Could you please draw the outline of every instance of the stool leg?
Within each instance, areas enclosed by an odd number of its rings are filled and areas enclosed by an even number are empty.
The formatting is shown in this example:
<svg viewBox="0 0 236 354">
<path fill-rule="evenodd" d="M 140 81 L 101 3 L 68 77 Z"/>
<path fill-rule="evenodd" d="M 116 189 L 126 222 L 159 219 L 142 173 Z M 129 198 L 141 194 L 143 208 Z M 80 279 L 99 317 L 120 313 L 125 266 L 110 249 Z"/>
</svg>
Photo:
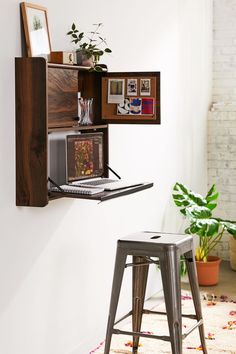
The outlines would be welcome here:
<svg viewBox="0 0 236 354">
<path fill-rule="evenodd" d="M 112 335 L 115 320 L 117 309 L 122 282 L 125 267 L 126 259 L 126 254 L 124 250 L 118 247 L 117 249 L 115 265 L 114 272 L 112 288 L 109 313 L 107 328 L 104 354 L 109 354 Z"/>
<path fill-rule="evenodd" d="M 148 275 L 149 265 L 142 266 L 133 266 L 133 285 L 132 314 L 132 319 L 133 331 L 140 332 L 141 328 L 142 319 L 144 302 Z M 133 336 L 133 354 L 137 353 L 138 349 L 139 340 L 139 336 Z M 142 263 L 146 262 L 146 259 L 140 256 L 133 256 L 133 263 Z"/>
<path fill-rule="evenodd" d="M 196 267 L 194 255 L 192 250 L 184 254 L 186 260 L 187 274 L 188 272 L 189 281 L 191 289 L 196 316 L 198 321 L 202 319 L 202 311 L 201 307 L 200 294 L 197 277 Z M 203 351 L 204 354 L 207 354 L 206 342 L 205 339 L 204 328 L 203 324 L 198 327 L 199 329 L 199 333 L 202 347 Z"/>
<path fill-rule="evenodd" d="M 181 306 L 181 298 L 180 275 L 180 257 L 178 252 L 174 249 L 164 253 L 161 258 L 160 261 L 161 274 L 162 278 L 166 309 L 167 316 L 169 329 L 172 352 L 172 354 L 182 354 L 182 329 Z"/>
</svg>

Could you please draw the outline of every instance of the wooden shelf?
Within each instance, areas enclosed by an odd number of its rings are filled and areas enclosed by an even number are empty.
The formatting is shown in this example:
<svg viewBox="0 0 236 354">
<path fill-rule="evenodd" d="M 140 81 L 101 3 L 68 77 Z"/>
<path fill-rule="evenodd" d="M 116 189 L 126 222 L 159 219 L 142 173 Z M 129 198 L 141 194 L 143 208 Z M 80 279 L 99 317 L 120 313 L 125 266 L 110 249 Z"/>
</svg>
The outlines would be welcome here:
<svg viewBox="0 0 236 354">
<path fill-rule="evenodd" d="M 153 93 L 155 85 L 158 89 L 156 95 L 158 103 L 157 109 L 159 115 L 160 107 L 159 97 L 160 93 L 159 87 L 160 73 L 118 73 L 112 74 L 105 72 L 91 72 L 90 68 L 73 65 L 68 65 L 49 63 L 43 58 L 35 57 L 31 58 L 16 58 L 15 63 L 16 125 L 16 206 L 44 207 L 51 200 L 63 197 L 76 198 L 103 201 L 138 192 L 152 187 L 153 183 L 146 183 L 142 185 L 111 192 L 104 192 L 98 195 L 88 196 L 54 192 L 49 192 L 48 177 L 53 178 L 57 184 L 66 179 L 65 164 L 63 158 L 65 154 L 65 143 L 68 132 L 72 131 L 84 133 L 96 131 L 103 133 L 103 139 L 104 177 L 108 177 L 109 153 L 109 131 L 108 127 L 109 119 L 109 112 L 105 115 L 106 121 L 102 117 L 102 105 L 106 106 L 106 93 L 102 95 L 103 90 L 102 83 L 102 78 L 124 77 L 126 81 L 132 77 L 153 77 Z M 76 118 L 78 114 L 78 92 L 82 93 L 82 97 L 93 98 L 94 124 L 89 126 L 77 126 Z M 155 124 L 160 123 L 159 116 Z M 114 118 L 111 123 L 117 123 Z M 130 123 L 137 123 L 130 120 Z M 140 120 L 138 123 L 145 123 Z"/>
<path fill-rule="evenodd" d="M 52 127 L 48 128 L 48 131 L 49 133 L 54 132 L 69 131 L 73 130 L 74 131 L 86 131 L 102 129 L 107 129 L 108 127 L 108 125 L 106 124 L 102 124 L 100 125 L 94 125 L 82 126 L 76 125 L 61 127 Z"/>
<path fill-rule="evenodd" d="M 74 65 L 64 64 L 51 63 L 49 62 L 47 63 L 48 67 L 54 68 L 71 69 L 83 71 L 88 71 L 92 68 L 90 67 Z"/>
<path fill-rule="evenodd" d="M 124 196 L 138 192 L 144 190 L 151 188 L 153 185 L 153 183 L 144 183 L 144 184 L 137 186 L 127 188 L 114 191 L 105 191 L 101 193 L 89 196 L 88 195 L 84 195 L 72 193 L 62 193 L 58 191 L 59 192 L 49 192 L 49 197 L 50 199 L 61 198 L 65 197 L 66 198 L 74 198 L 79 199 L 94 200 L 102 202 L 116 198 L 123 196 Z"/>
</svg>

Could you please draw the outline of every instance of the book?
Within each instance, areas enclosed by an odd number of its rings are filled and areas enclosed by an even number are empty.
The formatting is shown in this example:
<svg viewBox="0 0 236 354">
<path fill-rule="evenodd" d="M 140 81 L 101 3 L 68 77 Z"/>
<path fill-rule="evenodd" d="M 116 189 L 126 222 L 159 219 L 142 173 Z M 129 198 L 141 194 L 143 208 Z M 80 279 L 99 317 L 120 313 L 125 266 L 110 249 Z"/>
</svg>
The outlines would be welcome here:
<svg viewBox="0 0 236 354">
<path fill-rule="evenodd" d="M 99 187 L 93 188 L 89 188 L 77 186 L 66 185 L 62 185 L 58 187 L 60 187 L 60 189 L 57 187 L 53 187 L 50 189 L 52 192 L 69 193 L 87 195 L 91 195 L 101 193 L 105 190 L 104 189 Z"/>
</svg>

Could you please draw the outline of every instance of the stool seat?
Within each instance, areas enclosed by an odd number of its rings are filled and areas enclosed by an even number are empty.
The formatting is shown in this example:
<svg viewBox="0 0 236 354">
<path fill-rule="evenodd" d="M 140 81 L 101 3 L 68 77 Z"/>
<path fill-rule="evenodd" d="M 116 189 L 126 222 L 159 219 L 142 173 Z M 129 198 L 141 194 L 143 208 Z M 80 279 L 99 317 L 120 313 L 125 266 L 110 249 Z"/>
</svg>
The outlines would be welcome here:
<svg viewBox="0 0 236 354">
<path fill-rule="evenodd" d="M 172 246 L 180 248 L 184 253 L 184 251 L 192 241 L 192 235 L 180 234 L 169 233 L 155 232 L 144 231 L 142 232 L 134 233 L 124 237 L 118 240 L 119 246 L 124 247 L 129 247 L 129 243 L 131 243 L 131 247 L 133 250 L 136 246 L 138 248 L 141 246 L 149 247 L 148 244 L 150 245 L 155 252 L 163 249 L 167 249 Z"/>
<path fill-rule="evenodd" d="M 104 354 L 109 354 L 111 339 L 113 334 L 128 334 L 133 336 L 133 353 L 138 353 L 139 337 L 146 337 L 171 342 L 172 354 L 182 354 L 182 342 L 194 329 L 198 328 L 202 347 L 203 354 L 207 354 L 203 324 L 199 289 L 197 281 L 195 260 L 193 250 L 193 237 L 189 235 L 148 231 L 144 231 L 129 235 L 118 240 L 110 306 L 107 329 Z M 149 265 L 158 262 L 150 257 L 157 257 L 161 272 L 163 287 L 169 331 L 169 335 L 163 336 L 147 334 L 141 332 L 142 317 L 143 313 L 154 313 L 143 308 L 144 304 Z M 181 288 L 180 285 L 180 269 L 181 255 L 185 258 L 186 264 L 193 300 L 195 310 L 195 314 L 186 316 L 197 320 L 193 327 L 189 329 L 186 333 L 182 334 Z M 115 322 L 116 314 L 124 271 L 127 266 L 133 266 L 132 291 L 132 310 L 121 319 Z M 114 327 L 122 320 L 131 315 L 132 317 L 132 332 L 123 331 Z M 129 255 L 133 256 L 133 262 L 126 265 L 126 260 Z"/>
</svg>

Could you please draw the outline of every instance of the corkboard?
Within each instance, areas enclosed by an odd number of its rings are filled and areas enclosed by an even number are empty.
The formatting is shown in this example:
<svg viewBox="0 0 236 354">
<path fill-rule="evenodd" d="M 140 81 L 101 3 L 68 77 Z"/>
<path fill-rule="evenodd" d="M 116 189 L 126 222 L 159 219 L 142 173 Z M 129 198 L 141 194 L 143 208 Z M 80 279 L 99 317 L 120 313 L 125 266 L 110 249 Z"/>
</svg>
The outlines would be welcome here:
<svg viewBox="0 0 236 354">
<path fill-rule="evenodd" d="M 153 73 L 147 72 L 143 72 L 141 73 L 107 73 L 105 77 L 102 78 L 102 119 L 112 123 L 133 123 L 137 124 L 142 123 L 153 123 L 160 124 L 160 72 Z M 149 115 L 141 114 L 117 114 L 117 103 L 108 103 L 108 94 L 109 80 L 111 79 L 124 79 L 124 97 L 131 98 L 153 98 L 153 114 L 147 114 Z M 150 79 L 150 95 L 140 94 L 140 84 L 142 79 Z M 127 83 L 129 79 L 133 79 L 137 80 L 137 94 L 130 96 L 127 91 Z"/>
</svg>

